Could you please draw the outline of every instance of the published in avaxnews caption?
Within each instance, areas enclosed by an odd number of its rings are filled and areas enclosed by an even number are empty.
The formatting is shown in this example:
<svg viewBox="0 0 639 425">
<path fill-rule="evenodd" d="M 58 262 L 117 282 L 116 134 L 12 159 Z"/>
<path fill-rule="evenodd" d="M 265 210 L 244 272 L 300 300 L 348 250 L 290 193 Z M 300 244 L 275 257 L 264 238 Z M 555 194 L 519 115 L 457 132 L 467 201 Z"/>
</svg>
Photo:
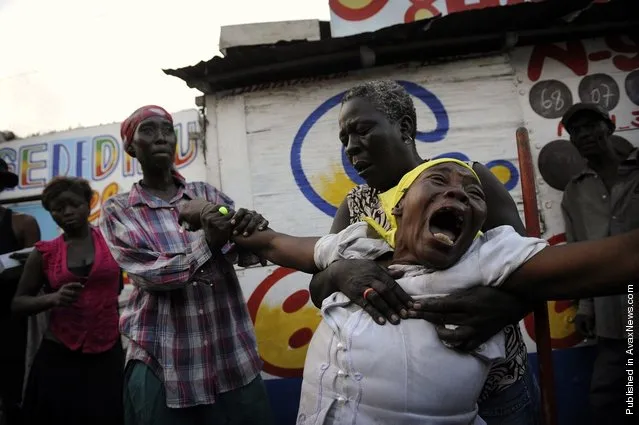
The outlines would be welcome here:
<svg viewBox="0 0 639 425">
<path fill-rule="evenodd" d="M 627 381 L 625 394 L 626 406 L 625 415 L 634 415 L 634 332 L 634 291 L 633 284 L 628 284 L 627 309 L 628 314 L 626 328 L 627 345 L 626 356 L 627 360 L 626 365 Z"/>
</svg>

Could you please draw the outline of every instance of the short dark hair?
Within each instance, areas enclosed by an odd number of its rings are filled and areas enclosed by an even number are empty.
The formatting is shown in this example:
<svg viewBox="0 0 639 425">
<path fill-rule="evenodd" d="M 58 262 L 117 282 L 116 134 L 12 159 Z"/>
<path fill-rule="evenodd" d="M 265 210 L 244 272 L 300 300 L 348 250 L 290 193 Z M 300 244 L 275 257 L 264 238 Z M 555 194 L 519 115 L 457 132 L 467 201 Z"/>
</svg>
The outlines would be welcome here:
<svg viewBox="0 0 639 425">
<path fill-rule="evenodd" d="M 42 203 L 45 210 L 50 211 L 50 207 L 52 203 L 57 197 L 66 192 L 74 193 L 84 198 L 89 205 L 93 195 L 93 191 L 88 181 L 84 179 L 76 177 L 58 176 L 55 177 L 47 184 L 42 193 Z"/>
<path fill-rule="evenodd" d="M 385 115 L 390 122 L 396 123 L 400 121 L 404 116 L 408 116 L 413 122 L 413 128 L 411 138 L 415 139 L 417 126 L 416 119 L 416 110 L 412 98 L 405 88 L 395 81 L 391 80 L 373 80 L 357 85 L 348 90 L 342 99 L 342 105 L 350 100 L 354 98 L 363 98 L 370 102 L 377 110 Z"/>
</svg>

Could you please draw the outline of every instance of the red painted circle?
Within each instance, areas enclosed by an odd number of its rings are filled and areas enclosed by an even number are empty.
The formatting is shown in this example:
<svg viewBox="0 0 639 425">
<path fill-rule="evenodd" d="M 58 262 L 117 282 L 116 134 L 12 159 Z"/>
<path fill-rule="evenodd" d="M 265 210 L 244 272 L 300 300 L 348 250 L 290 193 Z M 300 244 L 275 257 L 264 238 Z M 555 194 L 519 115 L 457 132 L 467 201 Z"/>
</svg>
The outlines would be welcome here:
<svg viewBox="0 0 639 425">
<path fill-rule="evenodd" d="M 292 294 L 283 302 L 282 306 L 282 310 L 286 313 L 293 313 L 303 308 L 308 302 L 310 298 L 310 294 L 308 290 L 302 289 Z"/>
<path fill-rule="evenodd" d="M 346 5 L 340 0 L 329 0 L 330 9 L 339 17 L 348 21 L 360 21 L 368 19 L 377 13 L 387 4 L 388 0 L 371 0 L 366 6 L 359 8 L 353 8 Z"/>
<path fill-rule="evenodd" d="M 283 278 L 291 274 L 296 272 L 296 270 L 279 267 L 263 280 L 253 292 L 246 303 L 253 323 L 255 324 L 257 314 L 259 307 L 269 290 Z M 283 368 L 272 364 L 262 358 L 264 372 L 280 377 L 285 378 L 301 377 L 303 374 L 303 368 Z M 304 333 L 301 337 L 294 337 L 306 328 L 302 328 L 289 337 L 289 345 L 293 348 L 290 342 L 297 343 L 303 340 Z M 290 295 L 287 300 L 291 298 Z"/>
<path fill-rule="evenodd" d="M 246 303 L 253 322 L 254 324 L 255 322 L 258 309 L 266 294 L 278 281 L 292 273 L 296 272 L 295 270 L 282 267 L 279 267 L 263 280 L 253 292 Z"/>
<path fill-rule="evenodd" d="M 302 347 L 307 344 L 311 341 L 313 335 L 313 331 L 309 328 L 302 328 L 294 332 L 289 338 L 289 346 L 294 349 Z"/>
</svg>

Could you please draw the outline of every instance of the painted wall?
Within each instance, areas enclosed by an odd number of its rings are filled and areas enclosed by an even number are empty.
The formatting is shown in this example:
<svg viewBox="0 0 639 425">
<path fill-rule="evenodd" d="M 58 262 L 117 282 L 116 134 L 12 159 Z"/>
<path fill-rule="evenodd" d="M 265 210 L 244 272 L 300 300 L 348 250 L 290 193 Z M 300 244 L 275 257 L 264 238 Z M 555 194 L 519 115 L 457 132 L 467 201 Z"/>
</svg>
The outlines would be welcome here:
<svg viewBox="0 0 639 425">
<path fill-rule="evenodd" d="M 126 154 L 122 148 L 119 123 L 53 133 L 0 144 L 0 156 L 8 163 L 10 170 L 19 175 L 19 185 L 15 188 L 6 190 L 0 194 L 0 199 L 5 200 L 39 195 L 48 181 L 55 176 L 64 175 L 81 177 L 88 180 L 95 192 L 91 207 L 92 214 L 90 218 L 94 223 L 99 216 L 101 206 L 104 201 L 115 194 L 128 191 L 133 183 L 140 179 L 141 169 L 138 162 Z M 201 143 L 197 143 L 194 138 L 189 139 L 189 133 L 197 133 L 199 129 L 199 115 L 196 109 L 173 113 L 178 142 L 175 159 L 176 168 L 188 179 L 204 179 L 206 175 Z"/>
<path fill-rule="evenodd" d="M 94 190 L 90 219 L 96 226 L 102 204 L 110 197 L 118 193 L 129 191 L 132 184 L 141 178 L 141 169 L 138 162 L 123 151 L 120 136 L 120 123 L 111 124 L 60 132 L 9 142 L 0 143 L 0 156 L 8 163 L 10 170 L 19 175 L 19 184 L 16 188 L 3 191 L 0 195 L 1 200 L 17 200 L 24 197 L 39 195 L 48 181 L 55 176 L 64 175 L 81 177 L 87 179 Z M 208 171 L 204 162 L 203 143 L 198 140 L 200 118 L 197 110 L 187 110 L 173 114 L 178 143 L 175 159 L 176 168 L 189 180 L 206 180 Z M 42 239 L 47 240 L 59 236 L 60 230 L 38 200 L 29 202 L 9 203 L 6 207 L 34 216 L 40 225 Z M 120 298 L 121 306 L 125 303 L 131 288 L 127 285 Z M 190 138 L 189 134 L 196 136 Z"/>
<path fill-rule="evenodd" d="M 219 163 L 219 181 L 224 191 L 234 197 L 237 203 L 258 210 L 270 220 L 274 228 L 296 235 L 320 235 L 327 232 L 337 207 L 350 188 L 361 182 L 348 163 L 338 138 L 337 116 L 341 97 L 345 90 L 360 81 L 383 78 L 399 80 L 414 97 L 418 120 L 418 149 L 424 158 L 450 154 L 483 162 L 498 176 L 522 210 L 514 130 L 523 125 L 530 130 L 536 163 L 542 150 L 551 140 L 568 138 L 558 126 L 560 114 L 575 101 L 596 101 L 609 108 L 620 128 L 618 134 L 635 144 L 639 144 L 638 69 L 639 50 L 636 41 L 615 37 L 605 40 L 592 40 L 518 49 L 511 54 L 435 65 L 406 64 L 359 73 L 345 73 L 319 78 L 250 86 L 215 96 L 207 96 L 208 142 L 207 163 Z M 267 380 L 281 423 L 294 423 L 298 387 L 307 345 L 320 318 L 310 302 L 307 287 L 310 276 L 275 267 L 242 270 L 241 277 L 254 319 L 267 378 L 287 378 Z M 587 417 L 585 405 L 593 352 L 575 332 L 572 322 L 575 310 L 569 302 L 551 302 L 549 306 L 551 332 L 555 354 L 561 424 L 579 423 Z M 571 178 L 566 162 L 576 163 L 578 159 L 552 148 L 543 173 L 537 171 L 544 237 L 554 243 L 562 243 L 563 226 L 559 208 L 561 192 L 551 187 L 545 178 L 557 185 L 556 180 Z M 534 369 L 536 364 L 533 324 L 530 317 L 521 323 Z"/>
</svg>

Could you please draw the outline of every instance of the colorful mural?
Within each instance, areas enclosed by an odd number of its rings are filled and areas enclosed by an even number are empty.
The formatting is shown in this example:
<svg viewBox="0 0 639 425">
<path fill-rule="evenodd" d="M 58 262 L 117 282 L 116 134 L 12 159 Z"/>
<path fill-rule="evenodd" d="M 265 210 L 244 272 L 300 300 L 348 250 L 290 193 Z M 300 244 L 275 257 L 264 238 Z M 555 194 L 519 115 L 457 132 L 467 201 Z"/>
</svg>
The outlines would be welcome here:
<svg viewBox="0 0 639 425">
<path fill-rule="evenodd" d="M 0 156 L 19 177 L 19 185 L 15 188 L 2 193 L 2 199 L 20 198 L 39 194 L 42 189 L 51 178 L 60 175 L 75 176 L 85 178 L 91 183 L 94 193 L 91 203 L 91 221 L 95 223 L 99 217 L 101 205 L 110 197 L 122 191 L 128 191 L 131 184 L 139 178 L 141 171 L 136 160 L 125 154 L 121 146 L 119 135 L 119 124 L 75 130 L 30 138 L 0 145 Z M 189 134 L 197 131 L 199 123 L 198 111 L 188 111 L 175 114 L 175 127 L 178 143 L 175 158 L 176 168 L 188 174 L 198 155 L 198 144 L 189 138 Z M 193 172 L 194 178 L 199 173 Z"/>
</svg>

